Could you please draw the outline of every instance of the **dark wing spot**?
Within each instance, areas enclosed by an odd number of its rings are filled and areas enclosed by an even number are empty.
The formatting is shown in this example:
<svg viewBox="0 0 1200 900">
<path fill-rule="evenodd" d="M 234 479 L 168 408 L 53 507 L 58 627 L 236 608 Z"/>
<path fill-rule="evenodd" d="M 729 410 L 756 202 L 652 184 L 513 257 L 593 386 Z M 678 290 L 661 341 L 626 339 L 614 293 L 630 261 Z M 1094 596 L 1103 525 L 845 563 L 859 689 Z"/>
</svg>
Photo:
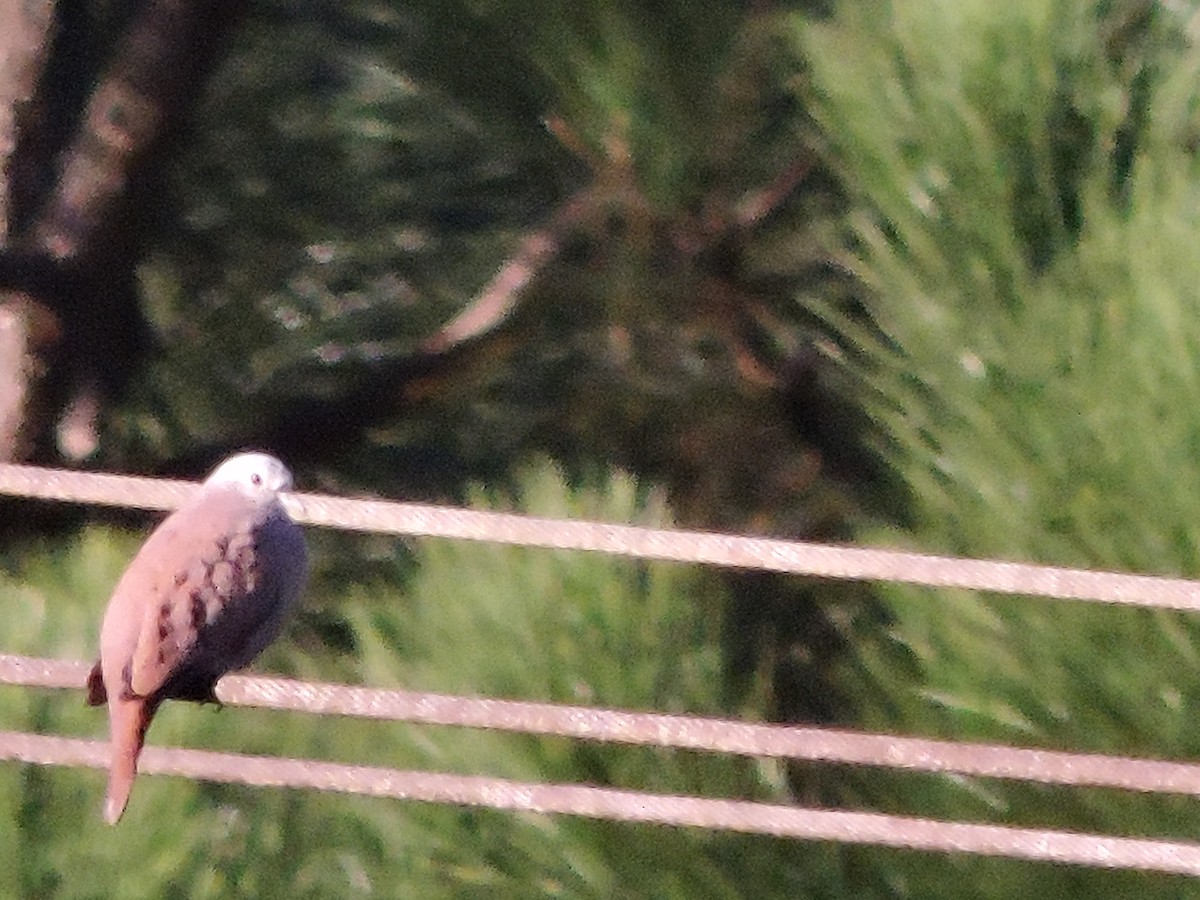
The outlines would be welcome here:
<svg viewBox="0 0 1200 900">
<path fill-rule="evenodd" d="M 131 686 L 132 682 L 131 663 L 126 663 L 122 670 L 122 699 L 132 699 L 136 697 Z"/>
<path fill-rule="evenodd" d="M 201 630 L 207 622 L 207 607 L 201 591 L 197 590 L 193 590 L 190 597 L 191 603 L 191 622 L 192 628 L 196 631 Z"/>
<path fill-rule="evenodd" d="M 101 663 L 98 659 L 90 672 L 87 681 L 87 705 L 96 706 L 105 704 L 107 700 L 107 694 L 102 675 Z"/>
</svg>

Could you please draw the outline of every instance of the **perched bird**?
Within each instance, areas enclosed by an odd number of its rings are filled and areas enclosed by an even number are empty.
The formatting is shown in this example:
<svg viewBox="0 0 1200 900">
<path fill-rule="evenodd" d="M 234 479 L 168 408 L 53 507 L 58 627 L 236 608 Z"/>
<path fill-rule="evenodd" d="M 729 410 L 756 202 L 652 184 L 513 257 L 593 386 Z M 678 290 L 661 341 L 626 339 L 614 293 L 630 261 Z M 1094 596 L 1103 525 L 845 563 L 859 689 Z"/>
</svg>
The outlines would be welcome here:
<svg viewBox="0 0 1200 900">
<path fill-rule="evenodd" d="M 292 475 L 278 459 L 260 452 L 233 455 L 214 470 L 193 497 L 161 523 L 142 546 L 116 586 L 102 622 L 99 658 L 88 677 L 88 704 L 108 704 L 111 740 L 111 765 L 103 818 L 114 825 L 127 805 L 147 727 L 163 699 L 215 702 L 214 684 L 226 672 L 246 666 L 279 634 L 287 613 L 301 591 L 308 571 L 302 529 L 290 519 L 279 500 L 279 492 L 292 489 Z"/>
</svg>

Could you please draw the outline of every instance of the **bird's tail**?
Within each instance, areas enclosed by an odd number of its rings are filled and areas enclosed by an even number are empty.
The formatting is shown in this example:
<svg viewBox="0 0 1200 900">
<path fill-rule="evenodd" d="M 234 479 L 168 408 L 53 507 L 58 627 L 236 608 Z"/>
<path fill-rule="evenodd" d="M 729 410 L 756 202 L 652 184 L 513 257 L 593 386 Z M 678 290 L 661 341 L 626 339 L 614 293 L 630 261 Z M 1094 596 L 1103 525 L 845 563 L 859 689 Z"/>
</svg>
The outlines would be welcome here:
<svg viewBox="0 0 1200 900">
<path fill-rule="evenodd" d="M 154 710 L 142 699 L 119 699 L 110 697 L 111 753 L 110 772 L 104 810 L 104 820 L 112 826 L 121 818 L 128 801 L 137 772 L 137 765 L 146 732 Z"/>
</svg>

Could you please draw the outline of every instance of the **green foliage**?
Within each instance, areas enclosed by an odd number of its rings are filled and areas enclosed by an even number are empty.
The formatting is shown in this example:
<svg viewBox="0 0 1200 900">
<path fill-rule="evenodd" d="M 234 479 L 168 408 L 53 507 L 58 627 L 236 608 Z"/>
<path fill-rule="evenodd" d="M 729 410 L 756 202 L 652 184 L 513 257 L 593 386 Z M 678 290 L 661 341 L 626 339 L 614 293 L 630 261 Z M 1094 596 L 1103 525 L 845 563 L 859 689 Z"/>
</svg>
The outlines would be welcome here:
<svg viewBox="0 0 1200 900">
<path fill-rule="evenodd" d="M 396 401 L 390 373 L 473 299 L 531 231 L 549 225 L 571 197 L 586 197 L 574 219 L 554 234 L 561 246 L 518 299 L 517 310 L 473 364 L 451 363 L 396 416 L 373 429 L 347 427 L 337 478 L 380 487 L 392 471 L 421 467 L 416 488 L 431 493 L 455 476 L 498 477 L 532 450 L 584 465 L 616 465 L 658 475 L 677 463 L 679 435 L 701 423 L 741 418 L 731 432 L 767 431 L 760 445 L 792 447 L 785 425 L 765 427 L 775 411 L 763 388 L 770 371 L 745 384 L 761 343 L 773 358 L 795 344 L 795 310 L 785 285 L 808 274 L 814 249 L 775 183 L 809 159 L 795 145 L 800 106 L 782 81 L 794 66 L 776 15 L 751 15 L 735 0 L 707 4 L 703 16 L 679 1 L 654 6 L 618 0 L 586 4 L 289 2 L 254 5 L 196 115 L 190 142 L 170 170 L 159 229 L 138 272 L 158 351 L 107 428 L 110 460 L 126 467 L 175 456 L 191 447 L 277 439 L 261 423 L 318 399 L 343 400 L 349 411 Z M 799 205 L 820 207 L 816 190 Z"/>
<path fill-rule="evenodd" d="M 526 111 L 523 143 L 502 139 L 499 110 L 484 111 L 411 76 L 407 68 L 413 16 L 375 4 L 283 4 L 261 6 L 238 33 L 227 62 L 213 79 L 195 125 L 195 138 L 172 171 L 167 199 L 173 227 L 162 232 L 140 274 L 161 353 L 127 409 L 112 428 L 127 455 L 156 457 L 202 437 L 209 441 L 244 433 L 248 423 L 286 404 L 345 394 L 370 382 L 380 366 L 410 353 L 477 290 L 512 246 L 519 231 L 562 190 L 550 162 L 563 151 Z M 504 60 L 497 60 L 485 77 L 496 79 Z"/>
<path fill-rule="evenodd" d="M 1200 339 L 1196 163 L 1192 126 L 1200 52 L 1185 29 L 1189 12 L 1135 2 L 1089 4 L 1014 2 L 844 4 L 834 23 L 797 28 L 811 67 L 806 91 L 855 206 L 848 220 L 846 262 L 872 291 L 860 309 L 810 302 L 834 335 L 828 353 L 856 379 L 887 458 L 912 488 L 914 533 L 865 531 L 861 539 L 943 552 L 1197 576 L 1200 420 L 1195 408 Z M 871 675 L 860 687 L 858 705 L 867 726 L 1032 745 L 1186 758 L 1200 752 L 1195 722 L 1200 703 L 1194 616 L 888 587 L 882 592 L 895 618 L 886 641 L 860 650 Z M 1191 836 L 1179 802 L 989 784 L 930 790 L 918 808 L 937 813 L 1137 833 Z M 1179 884 L 1031 867 L 964 864 L 974 896 L 1123 896 L 1152 887 L 1179 897 Z M 943 877 L 953 863 L 922 871 L 919 896 L 960 895 Z M 862 790 L 887 804 L 901 794 L 868 783 Z"/>
</svg>

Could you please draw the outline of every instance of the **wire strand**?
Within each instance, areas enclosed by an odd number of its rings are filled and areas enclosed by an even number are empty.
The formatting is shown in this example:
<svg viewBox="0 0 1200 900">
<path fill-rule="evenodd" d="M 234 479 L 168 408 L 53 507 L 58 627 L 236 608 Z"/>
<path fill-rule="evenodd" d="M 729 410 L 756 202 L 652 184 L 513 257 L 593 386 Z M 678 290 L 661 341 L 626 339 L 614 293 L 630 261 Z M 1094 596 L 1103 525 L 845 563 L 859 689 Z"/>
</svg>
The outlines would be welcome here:
<svg viewBox="0 0 1200 900">
<path fill-rule="evenodd" d="M 1200 581 L 1186 579 L 943 556 L 694 531 L 657 529 L 609 523 L 555 519 L 390 501 L 357 499 L 294 492 L 283 497 L 290 514 L 299 522 L 323 527 L 388 534 L 451 538 L 565 550 L 582 550 L 650 559 L 764 570 L 842 580 L 890 581 L 933 587 L 949 587 L 1048 598 L 1068 599 L 1200 612 Z M 62 470 L 0 463 L 0 493 L 49 500 L 161 510 L 176 508 L 197 487 L 193 482 Z"/>
<path fill-rule="evenodd" d="M 1076 786 L 1104 787 L 1130 791 L 1200 796 L 1200 765 L 1176 762 L 916 738 L 812 727 L 751 723 L 710 718 L 357 687 L 270 677 L 229 675 L 219 681 L 216 693 L 222 704 L 433 725 L 463 727 L 766 758 L 784 758 Z M 81 662 L 0 655 L 0 682 L 30 687 L 81 688 L 89 667 Z"/>
<path fill-rule="evenodd" d="M 302 788 L 395 799 L 661 825 L 714 829 L 806 840 L 825 840 L 947 853 L 964 853 L 1116 869 L 1131 869 L 1200 876 L 1200 844 L 936 820 L 869 813 L 766 804 L 748 801 L 657 794 L 580 785 L 518 782 L 507 779 L 358 766 L 303 759 L 252 756 L 179 748 L 147 747 L 138 768 L 149 775 L 167 775 L 264 787 Z M 107 745 L 96 741 L 0 731 L 0 758 L 44 765 L 106 767 Z"/>
</svg>

